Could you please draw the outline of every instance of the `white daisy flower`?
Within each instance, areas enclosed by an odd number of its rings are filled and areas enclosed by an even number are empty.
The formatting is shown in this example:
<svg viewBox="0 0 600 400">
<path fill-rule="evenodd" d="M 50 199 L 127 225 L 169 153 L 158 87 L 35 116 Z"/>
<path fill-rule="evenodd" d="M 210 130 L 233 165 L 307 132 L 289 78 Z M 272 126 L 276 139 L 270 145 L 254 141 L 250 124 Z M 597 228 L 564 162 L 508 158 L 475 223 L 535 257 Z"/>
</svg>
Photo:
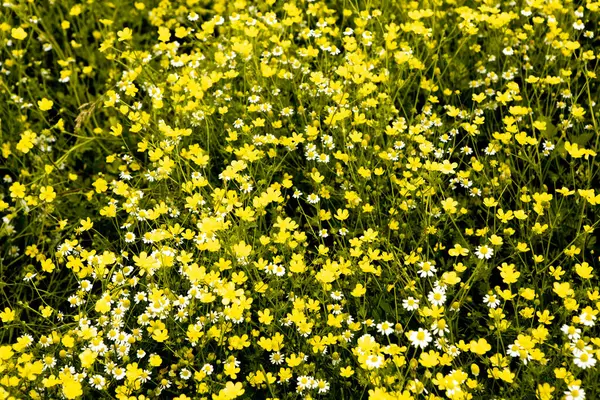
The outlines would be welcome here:
<svg viewBox="0 0 600 400">
<path fill-rule="evenodd" d="M 391 323 L 387 321 L 384 321 L 384 322 L 377 324 L 377 329 L 380 334 L 388 335 L 392 334 L 394 330 Z"/>
<path fill-rule="evenodd" d="M 426 348 L 432 340 L 432 337 L 428 330 L 420 328 L 416 331 L 411 331 L 408 336 L 409 339 L 414 347 L 419 347 L 422 349 Z"/>
<path fill-rule="evenodd" d="M 574 358 L 574 363 L 579 367 L 583 369 L 586 369 L 592 367 L 596 364 L 596 360 L 593 356 L 592 353 L 588 353 L 587 351 L 578 351 Z"/>
<path fill-rule="evenodd" d="M 419 300 L 414 298 L 415 297 L 408 297 L 407 299 L 403 300 L 402 304 L 405 309 L 409 311 L 414 311 L 418 309 L 419 307 Z"/>
<path fill-rule="evenodd" d="M 484 246 L 478 246 L 475 253 L 478 258 L 481 259 L 489 259 L 492 257 L 493 253 L 493 249 L 486 245 L 482 245 Z"/>
</svg>

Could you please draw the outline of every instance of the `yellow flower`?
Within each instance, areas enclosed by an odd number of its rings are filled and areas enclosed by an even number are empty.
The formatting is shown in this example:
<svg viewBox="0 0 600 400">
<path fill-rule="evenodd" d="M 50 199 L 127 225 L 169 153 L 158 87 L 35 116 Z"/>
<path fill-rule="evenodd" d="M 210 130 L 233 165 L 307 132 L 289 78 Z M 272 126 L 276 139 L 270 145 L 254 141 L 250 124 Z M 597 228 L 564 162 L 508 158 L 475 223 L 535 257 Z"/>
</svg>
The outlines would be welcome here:
<svg viewBox="0 0 600 400">
<path fill-rule="evenodd" d="M 498 269 L 500 270 L 502 279 L 503 279 L 504 283 L 509 284 L 517 282 L 517 281 L 520 276 L 520 272 L 514 270 L 515 266 L 516 265 L 504 262 Z"/>
<path fill-rule="evenodd" d="M 56 267 L 55 265 L 50 258 L 47 259 L 41 262 L 41 267 L 44 272 L 51 273 Z"/>
<path fill-rule="evenodd" d="M 78 355 L 81 362 L 82 367 L 87 369 L 91 367 L 94 363 L 98 355 L 99 354 L 95 352 L 90 349 L 87 349 Z"/>
<path fill-rule="evenodd" d="M 461 246 L 460 244 L 456 243 L 452 249 L 448 250 L 448 254 L 453 257 L 461 256 L 465 256 L 469 253 L 468 249 Z"/>
<path fill-rule="evenodd" d="M 69 14 L 71 16 L 77 16 L 81 14 L 83 10 L 81 5 L 77 4 L 70 9 Z"/>
<path fill-rule="evenodd" d="M 37 102 L 38 106 L 41 111 L 47 111 L 51 109 L 52 109 L 54 103 L 53 102 L 53 101 L 46 98 L 42 98 L 41 100 Z"/>
<path fill-rule="evenodd" d="M 533 289 L 529 288 L 522 288 L 519 293 L 521 296 L 527 300 L 533 300 L 535 297 L 535 292 Z"/>
<path fill-rule="evenodd" d="M 14 353 L 10 345 L 2 345 L 4 346 L 0 346 L 0 360 L 4 360 L 4 361 L 8 360 L 12 357 Z"/>
<path fill-rule="evenodd" d="M 56 194 L 52 186 L 45 186 L 47 187 L 42 187 L 40 190 L 40 194 L 39 196 L 40 200 L 44 201 L 48 203 L 52 202 L 56 197 Z"/>
<path fill-rule="evenodd" d="M 259 320 L 262 324 L 269 325 L 273 320 L 273 314 L 271 314 L 271 312 L 268 308 L 263 311 L 258 311 Z"/>
<path fill-rule="evenodd" d="M 586 153 L 586 149 L 584 148 L 580 148 L 578 144 L 576 143 L 572 143 L 568 141 L 566 141 L 564 147 L 567 152 L 574 158 L 579 158 L 583 157 Z"/>
<path fill-rule="evenodd" d="M 477 95 L 473 93 L 472 96 L 472 100 L 478 102 L 476 103 L 481 103 L 485 98 L 486 97 L 484 92 L 482 92 L 478 94 Z"/>
<path fill-rule="evenodd" d="M 160 343 L 161 343 L 165 341 L 169 338 L 167 329 L 154 329 L 152 333 L 152 338 L 156 341 Z"/>
<path fill-rule="evenodd" d="M 185 27 L 181 26 L 175 29 L 175 36 L 180 39 L 185 37 L 188 35 L 189 31 Z"/>
<path fill-rule="evenodd" d="M 557 283 L 559 282 L 554 282 L 553 286 L 553 290 L 559 297 L 564 298 L 569 296 L 573 296 L 574 292 L 569 283 L 570 282 Z"/>
<path fill-rule="evenodd" d="M 11 31 L 11 37 L 17 40 L 21 41 L 25 39 L 28 35 L 26 31 L 22 28 L 20 27 L 16 27 L 18 28 L 13 28 Z"/>
<path fill-rule="evenodd" d="M 95 311 L 104 314 L 108 313 L 111 309 L 111 299 L 109 294 L 106 294 L 97 301 L 95 305 Z"/>
<path fill-rule="evenodd" d="M 111 126 L 110 129 L 110 134 L 114 136 L 121 136 L 123 129 L 122 125 L 119 123 L 118 122 L 115 126 Z"/>
<path fill-rule="evenodd" d="M 81 383 L 76 380 L 72 375 L 67 375 L 62 378 L 62 386 L 63 384 L 62 391 L 63 395 L 68 399 L 74 399 L 79 397 L 83 395 L 82 387 Z"/>
<path fill-rule="evenodd" d="M 578 262 L 575 267 L 575 272 L 576 270 L 577 275 L 584 279 L 589 279 L 594 276 L 593 275 L 593 267 L 588 264 L 590 263 L 584 262 L 580 264 Z"/>
<path fill-rule="evenodd" d="M 166 42 L 170 40 L 170 33 L 169 28 L 168 28 L 164 26 L 160 26 L 158 30 L 159 38 L 158 36 L 159 41 L 164 42 Z"/>
<path fill-rule="evenodd" d="M 461 278 L 458 276 L 456 272 L 452 271 L 446 271 L 448 272 L 444 272 L 442 276 L 442 280 L 445 284 L 450 285 L 454 285 L 460 282 Z"/>
<path fill-rule="evenodd" d="M 5 307 L 4 311 L 0 313 L 0 319 L 1 319 L 3 323 L 7 323 L 12 322 L 15 318 L 15 311 L 7 307 Z"/>
<path fill-rule="evenodd" d="M 80 221 L 81 226 L 79 229 L 79 231 L 86 231 L 92 228 L 93 227 L 93 223 L 88 216 L 86 220 L 82 219 Z"/>
<path fill-rule="evenodd" d="M 234 399 L 238 397 L 244 395 L 245 391 L 243 388 L 243 383 L 239 382 L 234 383 L 230 381 L 229 380 L 226 384 L 225 388 L 220 391 L 219 395 L 226 399 Z"/>
<path fill-rule="evenodd" d="M 542 383 L 544 384 L 538 384 L 537 391 L 537 395 L 540 400 L 551 400 L 553 397 L 552 393 L 556 390 L 555 389 L 554 387 L 547 383 Z"/>
<path fill-rule="evenodd" d="M 129 28 L 127 27 L 122 30 L 117 32 L 118 40 L 119 42 L 130 40 L 132 39 L 132 30 Z"/>
<path fill-rule="evenodd" d="M 247 257 L 251 254 L 252 250 L 252 246 L 248 244 L 247 244 L 242 239 L 242 241 L 232 247 L 233 252 L 238 259 L 241 259 Z"/>
<path fill-rule="evenodd" d="M 545 131 L 547 128 L 547 122 L 538 120 L 534 122 L 533 126 L 537 129 L 541 131 Z"/>
<path fill-rule="evenodd" d="M 26 186 L 18 182 L 16 182 L 11 185 L 9 189 L 10 193 L 10 196 L 14 198 L 24 198 L 25 196 L 26 190 Z"/>
<path fill-rule="evenodd" d="M 503 238 L 499 236 L 494 234 L 490 236 L 489 240 L 491 244 L 495 246 L 499 246 L 503 244 Z"/>
<path fill-rule="evenodd" d="M 69 335 L 65 335 L 62 339 L 61 342 L 64 346 L 68 348 L 72 348 L 75 344 L 75 341 L 73 337 Z"/>
<path fill-rule="evenodd" d="M 459 203 L 451 197 L 447 197 L 449 198 L 442 200 L 441 205 L 442 203 L 442 208 L 449 214 L 455 214 L 457 211 L 457 207 Z"/>
<path fill-rule="evenodd" d="M 108 185 L 107 181 L 102 178 L 99 178 L 91 185 L 94 186 L 96 193 L 100 193 L 104 192 L 108 189 Z"/>
<path fill-rule="evenodd" d="M 136 266 L 140 268 L 140 269 L 148 272 L 155 268 L 157 268 L 159 264 L 157 260 L 154 257 L 150 256 L 145 252 L 141 252 L 139 256 L 135 256 L 134 255 L 133 260 Z"/>
<path fill-rule="evenodd" d="M 355 287 L 351 294 L 354 297 L 361 297 L 366 293 L 366 289 L 362 284 L 358 283 Z"/>
<path fill-rule="evenodd" d="M 438 354 L 435 350 L 430 350 L 428 353 L 424 352 L 420 355 L 419 359 L 419 363 L 426 368 L 430 368 L 434 367 L 439 364 Z"/>
<path fill-rule="evenodd" d="M 162 360 L 160 356 L 156 354 L 154 354 L 149 357 L 149 362 L 151 366 L 156 367 L 160 366 L 162 364 Z"/>
<path fill-rule="evenodd" d="M 54 310 L 53 309 L 51 306 L 41 306 L 40 309 L 41 313 L 44 318 L 49 318 L 52 314 Z"/>
<path fill-rule="evenodd" d="M 478 341 L 474 341 L 474 340 L 470 342 L 470 351 L 474 353 L 479 355 L 483 355 L 488 352 L 492 348 L 484 338 L 480 338 Z"/>
</svg>

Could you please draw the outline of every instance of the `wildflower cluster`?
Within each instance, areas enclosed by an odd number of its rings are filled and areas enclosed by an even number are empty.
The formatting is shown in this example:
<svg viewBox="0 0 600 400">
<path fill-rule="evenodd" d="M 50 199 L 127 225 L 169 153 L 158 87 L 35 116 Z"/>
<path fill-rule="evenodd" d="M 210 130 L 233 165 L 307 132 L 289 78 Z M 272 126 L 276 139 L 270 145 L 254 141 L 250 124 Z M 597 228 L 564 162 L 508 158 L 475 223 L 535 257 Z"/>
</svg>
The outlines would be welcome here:
<svg viewBox="0 0 600 400">
<path fill-rule="evenodd" d="M 0 12 L 0 82 L 1 171 L 0 212 L 0 399 L 92 398 L 141 399 L 330 398 L 413 399 L 531 398 L 581 400 L 600 396 L 598 381 L 600 289 L 597 235 L 600 213 L 597 37 L 600 1 L 522 0 L 343 1 L 339 0 L 185 0 L 88 2 L 50 1 L 5 1 Z"/>
</svg>

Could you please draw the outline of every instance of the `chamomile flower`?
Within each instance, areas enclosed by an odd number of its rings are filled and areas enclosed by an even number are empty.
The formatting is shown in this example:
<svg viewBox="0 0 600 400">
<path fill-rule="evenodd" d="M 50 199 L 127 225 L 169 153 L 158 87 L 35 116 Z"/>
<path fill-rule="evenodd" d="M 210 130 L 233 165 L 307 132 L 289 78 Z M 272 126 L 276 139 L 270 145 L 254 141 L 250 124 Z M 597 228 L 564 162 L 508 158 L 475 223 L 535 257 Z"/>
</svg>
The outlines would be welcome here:
<svg viewBox="0 0 600 400">
<path fill-rule="evenodd" d="M 586 396 L 584 389 L 580 388 L 580 386 L 575 384 L 572 384 L 568 386 L 568 390 L 564 392 L 565 396 L 565 400 L 583 400 L 587 397 Z"/>
<path fill-rule="evenodd" d="M 497 308 L 500 303 L 500 299 L 497 295 L 493 294 L 486 294 L 483 299 L 483 303 L 487 305 L 489 307 L 493 309 Z"/>
<path fill-rule="evenodd" d="M 480 259 L 490 259 L 494 253 L 492 248 L 486 245 L 481 245 L 476 248 L 475 255 Z"/>
<path fill-rule="evenodd" d="M 281 353 L 277 351 L 272 353 L 269 358 L 272 364 L 279 365 L 283 363 L 285 359 L 285 356 L 281 354 Z"/>
<path fill-rule="evenodd" d="M 579 316 L 580 323 L 586 326 L 591 327 L 595 325 L 595 321 L 597 318 L 594 311 L 590 307 L 586 307 L 583 311 Z"/>
<path fill-rule="evenodd" d="M 340 291 L 334 291 L 330 293 L 330 297 L 334 300 L 338 301 L 342 299 L 344 296 L 342 292 Z"/>
<path fill-rule="evenodd" d="M 413 297 L 407 297 L 409 298 L 403 300 L 402 305 L 406 310 L 410 311 L 414 311 L 418 309 L 419 307 L 419 300 Z"/>
<path fill-rule="evenodd" d="M 320 197 L 316 194 L 312 193 L 307 196 L 307 201 L 311 204 L 315 204 L 319 202 L 320 201 Z"/>
<path fill-rule="evenodd" d="M 377 369 L 382 367 L 384 360 L 384 359 L 383 355 L 377 354 L 373 354 L 369 356 L 368 356 L 365 362 L 365 365 L 366 363 L 368 369 Z"/>
<path fill-rule="evenodd" d="M 56 364 L 56 360 L 54 356 L 45 356 L 43 359 L 43 366 L 44 370 L 49 369 L 53 369 Z"/>
<path fill-rule="evenodd" d="M 435 264 L 433 261 L 423 261 L 418 264 L 420 268 L 417 272 L 420 277 L 433 277 L 437 271 L 437 267 L 436 269 Z"/>
<path fill-rule="evenodd" d="M 434 321 L 431 326 L 431 329 L 434 335 L 436 335 L 442 337 L 447 333 L 449 333 L 449 328 L 445 320 L 446 319 L 441 319 Z"/>
<path fill-rule="evenodd" d="M 209 376 L 213 373 L 214 369 L 214 367 L 210 364 L 204 364 L 202 368 L 201 369 L 202 372 Z"/>
<path fill-rule="evenodd" d="M 317 389 L 319 394 L 323 394 L 328 392 L 330 388 L 330 383 L 322 379 L 318 379 L 316 382 L 316 386 L 315 389 Z"/>
<path fill-rule="evenodd" d="M 118 381 L 123 379 L 126 375 L 126 371 L 124 368 L 120 367 L 115 367 L 111 372 L 111 373 L 116 380 Z"/>
<path fill-rule="evenodd" d="M 575 30 L 581 30 L 585 29 L 585 24 L 580 20 L 578 20 L 572 25 Z"/>
<path fill-rule="evenodd" d="M 132 232 L 127 232 L 124 237 L 126 243 L 131 243 L 135 241 L 136 237 L 136 235 Z"/>
<path fill-rule="evenodd" d="M 192 375 L 191 371 L 190 370 L 186 368 L 182 368 L 180 371 L 179 376 L 184 380 L 188 380 Z"/>
<path fill-rule="evenodd" d="M 92 387 L 97 390 L 102 390 L 105 388 L 106 384 L 106 380 L 102 375 L 96 374 L 89 378 L 89 382 Z"/>
<path fill-rule="evenodd" d="M 429 292 L 428 297 L 427 297 L 430 303 L 436 306 L 442 306 L 446 301 L 446 297 L 445 290 L 439 287 L 435 287 L 432 291 Z"/>
<path fill-rule="evenodd" d="M 414 347 L 418 347 L 422 349 L 426 348 L 432 340 L 432 337 L 428 330 L 420 328 L 416 331 L 410 331 L 408 334 L 408 338 L 411 343 Z"/>
<path fill-rule="evenodd" d="M 312 388 L 312 386 L 314 379 L 311 377 L 306 375 L 302 375 L 297 378 L 297 389 L 299 392 L 303 392 L 305 390 Z"/>
<path fill-rule="evenodd" d="M 572 325 L 566 325 L 566 324 L 561 327 L 561 332 L 562 330 L 563 334 L 567 335 L 568 339 L 573 341 L 577 341 L 580 337 L 582 330 Z"/>
<path fill-rule="evenodd" d="M 591 368 L 592 367 L 596 364 L 596 360 L 593 355 L 593 354 L 586 351 L 580 351 L 575 353 L 573 362 L 580 368 L 585 369 Z"/>
<path fill-rule="evenodd" d="M 394 332 L 394 327 L 393 329 L 392 323 L 385 321 L 376 325 L 377 329 L 379 333 L 387 336 Z"/>
</svg>

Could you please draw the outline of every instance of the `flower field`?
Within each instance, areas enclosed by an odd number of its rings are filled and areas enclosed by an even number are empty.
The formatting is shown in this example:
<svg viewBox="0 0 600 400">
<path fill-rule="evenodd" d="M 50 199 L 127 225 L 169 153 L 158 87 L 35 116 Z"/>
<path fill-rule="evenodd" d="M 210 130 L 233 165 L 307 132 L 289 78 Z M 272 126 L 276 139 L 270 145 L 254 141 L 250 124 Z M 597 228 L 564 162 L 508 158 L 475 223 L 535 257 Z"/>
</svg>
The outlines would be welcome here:
<svg viewBox="0 0 600 400">
<path fill-rule="evenodd" d="M 233 399 L 455 399 L 600 399 L 600 278 L 600 171 L 599 44 L 600 0 L 143 0 L 139 1 L 7 0 L 0 11 L 0 399 L 228 400 Z"/>
</svg>

